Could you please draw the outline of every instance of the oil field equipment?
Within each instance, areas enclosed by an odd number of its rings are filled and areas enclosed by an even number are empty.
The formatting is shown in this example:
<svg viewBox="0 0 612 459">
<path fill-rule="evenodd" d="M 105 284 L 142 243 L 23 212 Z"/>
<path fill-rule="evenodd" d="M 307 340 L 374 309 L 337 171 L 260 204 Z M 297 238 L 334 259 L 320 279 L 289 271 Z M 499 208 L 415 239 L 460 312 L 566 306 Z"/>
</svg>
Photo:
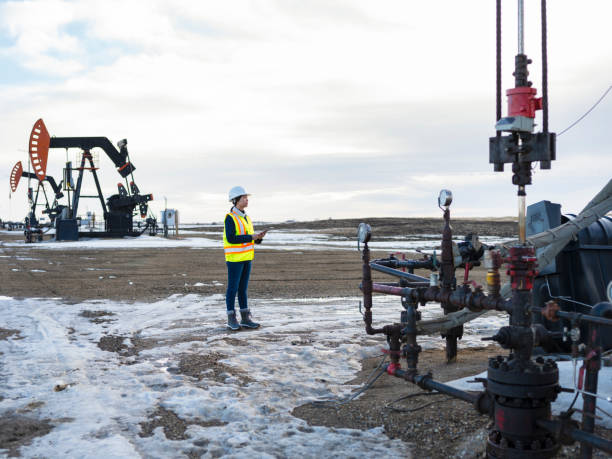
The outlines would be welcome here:
<svg viewBox="0 0 612 459">
<path fill-rule="evenodd" d="M 51 137 L 42 119 L 38 119 L 35 123 L 30 135 L 29 144 L 29 157 L 34 173 L 24 172 L 20 161 L 15 165 L 11 172 L 10 183 L 12 191 L 16 190 L 21 176 L 37 180 L 36 192 L 28 188 L 30 208 L 26 222 L 25 234 L 27 243 L 42 238 L 43 228 L 35 214 L 41 189 L 46 200 L 44 213 L 48 215 L 50 220 L 49 227 L 55 227 L 56 240 L 76 240 L 80 237 L 111 237 L 138 236 L 148 229 L 156 228 L 156 219 L 148 216 L 148 202 L 153 199 L 153 194 L 141 194 L 134 180 L 133 174 L 135 167 L 130 161 L 126 139 L 119 141 L 116 149 L 107 137 Z M 114 164 L 125 183 L 117 183 L 118 192 L 105 199 L 102 192 L 92 149 L 101 148 Z M 104 220 L 104 231 L 80 231 L 77 217 L 81 198 L 97 198 L 102 208 Z M 54 179 L 47 174 L 48 151 L 55 148 L 79 148 L 80 153 L 77 167 L 73 167 L 72 162 L 67 161 L 64 170 L 63 179 L 58 186 Z M 86 169 L 90 171 L 95 183 L 97 194 L 90 196 L 81 195 L 82 183 Z M 146 219 L 145 227 L 134 230 L 133 217 L 137 208 L 142 219 Z M 44 186 L 45 181 L 49 183 L 54 193 L 54 200 L 50 205 Z M 65 204 L 59 202 L 63 197 L 62 186 L 66 194 Z M 76 186 L 73 179 L 73 171 L 77 172 Z"/>
<path fill-rule="evenodd" d="M 61 190 L 61 183 L 58 185 L 53 177 L 45 175 L 43 179 L 39 179 L 35 173 L 24 171 L 21 161 L 18 161 L 11 171 L 10 178 L 10 183 L 11 191 L 15 192 L 22 177 L 36 180 L 36 190 L 32 187 L 28 187 L 28 198 L 29 210 L 24 222 L 24 235 L 27 242 L 41 241 L 43 236 L 43 231 L 44 225 L 41 224 L 36 214 L 36 210 L 39 203 L 39 199 L 41 195 L 41 190 L 45 201 L 42 213 L 47 215 L 50 221 L 49 225 L 52 225 L 56 218 L 62 211 L 65 206 L 58 204 L 58 200 L 65 197 Z M 53 200 L 50 202 L 45 186 L 45 181 L 49 184 L 53 192 Z"/>
<path fill-rule="evenodd" d="M 171 229 L 176 237 L 178 236 L 179 230 L 179 211 L 176 209 L 169 209 L 165 208 L 167 209 L 162 210 L 160 215 L 161 217 L 160 221 L 163 231 L 163 235 L 167 238 Z"/>
<path fill-rule="evenodd" d="M 502 171 L 505 164 L 512 164 L 512 181 L 518 188 L 518 240 L 502 247 L 484 247 L 473 237 L 461 247 L 453 242 L 450 220 L 451 192 L 443 189 L 437 199 L 444 219 L 440 259 L 435 254 L 422 260 L 399 260 L 395 257 L 371 261 L 368 244 L 373 235 L 370 226 L 362 222 L 357 233 L 359 243 L 363 245 L 362 283 L 365 330 L 368 335 L 385 334 L 390 362 L 385 368 L 386 372 L 429 391 L 437 391 L 473 404 L 476 410 L 491 417 L 486 448 L 488 458 L 552 458 L 562 445 L 580 441 L 582 458 L 590 458 L 594 447 L 612 454 L 612 442 L 594 434 L 598 378 L 604 349 L 612 347 L 612 304 L 605 300 L 611 273 L 612 220 L 604 215 L 611 209 L 612 180 L 573 222 L 563 222 L 559 206 L 544 202 L 533 206 L 528 215 L 525 208 L 526 186 L 530 184 L 533 163 L 539 161 L 541 168 L 548 169 L 555 158 L 555 134 L 548 131 L 547 68 L 546 63 L 546 1 L 542 0 L 543 97 L 539 99 L 527 78 L 529 60 L 523 50 L 523 0 L 518 0 L 519 51 L 515 59 L 515 88 L 508 90 L 508 117 L 501 117 L 501 0 L 497 0 L 497 134 L 489 140 L 489 159 L 496 171 Z M 510 323 L 486 339 L 496 342 L 509 353 L 489 359 L 486 378 L 478 381 L 485 387 L 478 393 L 467 392 L 436 381 L 431 373 L 420 372 L 418 366 L 420 351 L 417 336 L 423 333 L 419 308 L 429 302 L 439 303 L 449 320 L 441 332 L 446 341 L 446 354 L 449 364 L 457 358 L 457 341 L 463 334 L 462 324 L 471 315 L 492 310 L 508 314 Z M 549 349 L 562 345 L 570 352 L 574 362 L 584 359 L 579 380 L 573 389 L 559 386 L 559 370 L 555 360 L 545 354 L 535 355 L 535 348 Z M 373 326 L 373 292 L 401 296 L 402 309 L 399 322 L 378 327 Z M 558 417 L 551 416 L 551 404 L 562 391 L 581 394 L 584 400 L 581 425 L 572 420 L 573 404 Z M 469 280 L 470 267 L 482 261 L 487 269 L 486 287 Z M 375 283 L 372 279 L 372 269 L 399 278 L 397 283 Z M 543 130 L 534 134 L 535 110 L 543 109 Z M 510 286 L 502 286 L 500 272 L 505 263 Z M 431 269 L 430 278 L 414 275 L 414 268 Z M 463 283 L 455 276 L 456 268 L 464 268 Z M 452 321 L 462 313 L 467 318 Z M 574 242 L 567 243 L 572 235 L 577 235 Z M 528 234 L 527 214 L 531 225 Z M 570 237 L 560 237 L 567 231 Z"/>
</svg>

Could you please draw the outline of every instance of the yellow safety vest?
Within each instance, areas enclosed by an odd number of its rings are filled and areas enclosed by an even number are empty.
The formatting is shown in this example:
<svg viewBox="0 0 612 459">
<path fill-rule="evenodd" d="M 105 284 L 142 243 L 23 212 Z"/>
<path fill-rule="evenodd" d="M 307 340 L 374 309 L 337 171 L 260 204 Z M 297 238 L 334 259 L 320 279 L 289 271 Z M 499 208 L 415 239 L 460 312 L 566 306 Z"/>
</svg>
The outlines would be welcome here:
<svg viewBox="0 0 612 459">
<path fill-rule="evenodd" d="M 229 243 L 226 236 L 225 228 L 224 226 L 223 237 L 224 249 L 226 261 L 233 262 L 238 262 L 252 260 L 254 257 L 254 242 L 252 241 L 247 243 L 235 244 Z M 233 211 L 227 214 L 229 216 L 233 219 L 236 232 L 236 235 L 250 235 L 254 234 L 254 229 L 251 221 L 248 216 L 243 217 Z"/>
</svg>

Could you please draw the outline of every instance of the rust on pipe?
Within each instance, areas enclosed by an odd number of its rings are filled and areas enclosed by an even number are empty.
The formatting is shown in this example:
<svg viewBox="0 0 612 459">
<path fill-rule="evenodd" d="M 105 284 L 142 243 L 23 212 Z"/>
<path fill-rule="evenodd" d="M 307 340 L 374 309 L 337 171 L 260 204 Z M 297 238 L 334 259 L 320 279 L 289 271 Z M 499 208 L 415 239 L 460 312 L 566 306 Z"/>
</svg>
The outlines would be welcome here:
<svg viewBox="0 0 612 459">
<path fill-rule="evenodd" d="M 391 286 L 391 285 L 379 283 L 371 283 L 371 292 L 382 293 L 399 296 L 411 296 L 413 289 L 408 287 Z M 365 290 L 364 293 L 365 296 Z"/>
<path fill-rule="evenodd" d="M 509 301 L 500 296 L 485 295 L 483 292 L 460 289 L 453 291 L 444 291 L 437 287 L 430 287 L 426 289 L 419 288 L 399 287 L 376 283 L 371 283 L 371 292 L 382 293 L 406 297 L 418 303 L 433 302 L 445 303 L 450 304 L 458 309 L 468 308 L 470 310 L 476 312 L 483 310 L 494 310 L 510 312 L 510 306 Z"/>
<path fill-rule="evenodd" d="M 370 263 L 369 265 L 370 255 L 368 244 L 365 242 L 362 258 L 363 262 L 362 275 L 362 283 L 361 288 L 363 292 L 363 299 L 365 312 L 364 313 L 365 330 L 368 335 L 371 335 L 379 333 L 383 333 L 383 329 L 374 329 L 372 326 L 372 289 L 373 285 L 372 281 Z"/>
<path fill-rule="evenodd" d="M 456 283 L 454 262 L 453 258 L 452 235 L 452 230 L 450 224 L 450 212 L 448 208 L 444 212 L 444 218 L 445 224 L 443 228 L 441 247 L 442 252 L 441 257 L 441 282 L 443 290 L 451 290 Z M 446 305 L 442 306 L 446 309 Z"/>
<path fill-rule="evenodd" d="M 450 211 L 447 206 L 444 210 L 444 226 L 442 234 L 441 251 L 442 249 L 440 270 L 441 292 L 440 302 L 445 315 L 456 311 L 462 307 L 450 302 L 450 297 L 456 287 L 455 267 L 454 262 L 452 235 L 452 229 L 450 225 Z M 456 361 L 457 355 L 457 340 L 463 336 L 463 325 L 452 328 L 442 333 L 442 337 L 445 338 L 446 344 L 445 348 L 447 363 L 452 363 Z"/>
</svg>

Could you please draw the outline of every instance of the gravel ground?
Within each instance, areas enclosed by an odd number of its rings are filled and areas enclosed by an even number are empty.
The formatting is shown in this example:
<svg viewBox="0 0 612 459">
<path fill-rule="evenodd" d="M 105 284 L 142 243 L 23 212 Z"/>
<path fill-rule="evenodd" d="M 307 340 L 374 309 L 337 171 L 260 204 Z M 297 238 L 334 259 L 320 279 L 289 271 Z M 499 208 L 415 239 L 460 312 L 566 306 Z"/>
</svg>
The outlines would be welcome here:
<svg viewBox="0 0 612 459">
<path fill-rule="evenodd" d="M 33 245 L 27 248 L 9 247 L 0 242 L 0 283 L 3 295 L 15 297 L 58 297 L 70 303 L 91 299 L 106 299 L 126 301 L 154 301 L 176 293 L 225 294 L 226 269 L 221 249 L 192 250 L 188 248 L 112 250 L 42 250 Z M 421 395 L 397 401 L 403 397 L 420 392 L 419 388 L 384 374 L 360 397 L 342 404 L 332 401 L 321 404 L 307 404 L 294 409 L 293 414 L 313 425 L 367 429 L 382 425 L 389 437 L 400 438 L 417 457 L 482 457 L 489 419 L 478 415 L 467 403 L 437 395 Z M 258 249 L 249 288 L 250 296 L 256 298 L 298 298 L 359 295 L 358 285 L 361 279 L 361 260 L 358 251 L 335 250 L 289 252 L 265 249 L 265 245 Z M 498 355 L 498 348 L 494 346 L 465 350 L 460 346 L 457 364 L 445 364 L 443 351 L 424 351 L 420 357 L 420 369 L 432 371 L 436 380 L 447 381 L 484 371 L 488 356 Z M 10 455 L 17 454 L 19 447 L 48 432 L 58 420 L 37 421 L 29 418 L 26 412 L 0 420 L 0 448 L 8 448 Z M 440 219 L 366 219 L 378 235 L 440 233 Z M 214 374 L 231 373 L 246 384 L 249 378 L 219 363 L 223 355 L 183 355 L 174 371 L 197 379 L 204 370 Z M 160 425 L 168 438 L 182 438 L 188 424 L 174 413 L 159 407 L 141 426 L 143 437 L 148 435 Z M 513 221 L 455 220 L 452 225 L 456 234 L 473 232 L 512 238 L 517 225 Z M 280 229 L 309 229 L 353 238 L 359 220 L 324 221 L 275 225 Z M 101 349 L 126 355 L 132 355 L 158 344 L 144 340 L 133 340 L 129 349 L 121 336 L 106 336 L 97 344 Z M 364 384 L 380 362 L 379 357 L 362 361 L 363 369 L 350 384 Z M 110 320 L 110 312 L 101 311 L 83 311 L 82 316 L 96 323 Z M 20 331 L 0 328 L 0 339 L 17 338 Z M 559 457 L 577 457 L 579 447 L 564 447 Z M 484 282 L 484 269 L 476 268 L 471 276 L 479 283 Z M 21 235 L 3 235 L 2 241 L 21 240 Z M 612 431 L 600 429 L 599 434 L 611 439 Z M 218 420 L 202 420 L 207 425 L 220 425 Z M 374 280 L 390 280 L 376 272 Z M 387 256 L 382 253 L 372 253 L 373 257 Z M 195 449 L 189 456 L 199 457 Z M 598 452 L 595 457 L 607 457 Z M 191 335 L 187 340 L 199 339 Z"/>
</svg>

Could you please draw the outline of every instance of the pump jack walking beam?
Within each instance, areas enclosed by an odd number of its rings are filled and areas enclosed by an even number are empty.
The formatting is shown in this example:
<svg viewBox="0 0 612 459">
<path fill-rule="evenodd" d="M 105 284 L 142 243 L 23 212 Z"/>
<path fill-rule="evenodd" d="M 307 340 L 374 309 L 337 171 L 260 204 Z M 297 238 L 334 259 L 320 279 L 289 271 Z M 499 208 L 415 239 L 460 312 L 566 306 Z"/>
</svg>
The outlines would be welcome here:
<svg viewBox="0 0 612 459">
<path fill-rule="evenodd" d="M 79 148 L 84 151 L 87 152 L 96 147 L 101 148 L 114 163 L 120 175 L 125 178 L 133 172 L 136 168 L 128 159 L 127 141 L 125 139 L 119 142 L 120 150 L 117 150 L 107 137 L 51 137 L 48 148 Z"/>
</svg>

